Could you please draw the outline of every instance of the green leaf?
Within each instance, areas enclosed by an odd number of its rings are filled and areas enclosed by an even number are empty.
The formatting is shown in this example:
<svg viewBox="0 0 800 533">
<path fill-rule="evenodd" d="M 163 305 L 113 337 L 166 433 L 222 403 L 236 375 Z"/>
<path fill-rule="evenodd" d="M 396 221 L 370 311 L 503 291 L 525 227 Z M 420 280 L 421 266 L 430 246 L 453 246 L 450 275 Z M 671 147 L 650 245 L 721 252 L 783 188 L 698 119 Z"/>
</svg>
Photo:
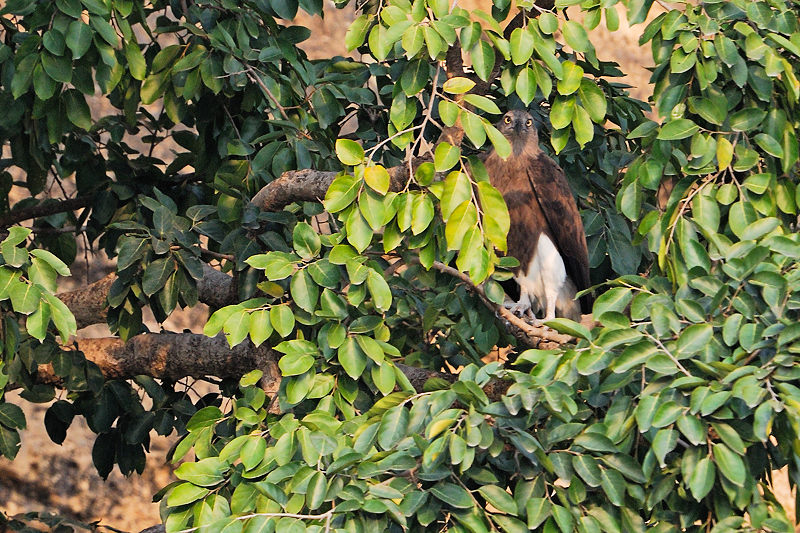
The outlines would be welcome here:
<svg viewBox="0 0 800 533">
<path fill-rule="evenodd" d="M 390 288 L 383 275 L 372 269 L 370 269 L 367 279 L 367 286 L 372 296 L 373 304 L 378 311 L 383 312 L 387 311 L 390 309 L 392 301 L 392 296 Z"/>
<path fill-rule="evenodd" d="M 142 81 L 147 77 L 147 67 L 146 62 L 138 43 L 134 40 L 126 40 L 124 48 L 125 55 L 130 73 L 133 78 Z"/>
<path fill-rule="evenodd" d="M 172 490 L 166 502 L 171 506 L 176 507 L 189 504 L 201 499 L 210 493 L 210 489 L 204 487 L 200 487 L 188 482 L 179 485 Z"/>
<path fill-rule="evenodd" d="M 713 335 L 713 327 L 709 324 L 695 324 L 686 328 L 681 334 L 677 343 L 677 353 L 679 357 L 683 357 L 697 353 L 709 343 Z"/>
<path fill-rule="evenodd" d="M 562 33 L 567 44 L 576 52 L 587 52 L 593 48 L 590 42 L 585 28 L 578 21 L 567 20 L 562 26 Z"/>
<path fill-rule="evenodd" d="M 41 260 L 46 262 L 51 267 L 61 276 L 70 276 L 71 274 L 69 267 L 53 253 L 47 250 L 41 249 L 34 249 L 30 251 L 30 255 Z"/>
<path fill-rule="evenodd" d="M 95 16 L 90 16 L 90 24 L 101 37 L 111 46 L 116 47 L 119 43 L 119 38 L 113 26 L 107 21 L 101 17 Z"/>
<path fill-rule="evenodd" d="M 72 59 L 76 60 L 82 57 L 88 50 L 92 42 L 92 31 L 89 25 L 84 23 L 80 20 L 76 20 L 70 23 L 65 36 L 65 43 L 72 53 Z"/>
<path fill-rule="evenodd" d="M 323 472 L 317 470 L 310 479 L 306 493 L 306 505 L 312 511 L 317 509 L 324 503 L 328 487 L 328 482 Z"/>
<path fill-rule="evenodd" d="M 562 65 L 563 71 L 563 76 L 557 83 L 557 89 L 560 94 L 565 96 L 570 95 L 579 89 L 580 86 L 583 79 L 584 70 L 579 66 L 569 61 L 565 61 Z"/>
<path fill-rule="evenodd" d="M 61 338 L 61 342 L 65 344 L 69 341 L 70 337 L 75 335 L 77 330 L 76 321 L 73 315 L 64 303 L 56 296 L 44 293 L 44 297 L 51 306 L 52 320 L 59 332 Z"/>
<path fill-rule="evenodd" d="M 51 316 L 51 307 L 47 301 L 43 299 L 40 299 L 37 305 L 37 309 L 32 313 L 28 317 L 25 324 L 27 332 L 32 336 L 42 341 L 45 339 Z"/>
<path fill-rule="evenodd" d="M 390 176 L 387 170 L 382 165 L 376 165 L 374 166 L 369 166 L 364 169 L 364 180 L 367 185 L 375 191 L 384 196 L 389 190 L 390 184 Z"/>
<path fill-rule="evenodd" d="M 692 471 L 687 484 L 697 502 L 701 501 L 713 488 L 716 475 L 716 468 L 714 463 L 707 457 L 703 457 L 695 466 Z"/>
<path fill-rule="evenodd" d="M 484 120 L 474 113 L 465 110 L 461 115 L 463 128 L 465 133 L 469 139 L 476 148 L 482 147 L 486 139 L 486 132 L 484 126 Z"/>
<path fill-rule="evenodd" d="M 359 379 L 366 367 L 367 357 L 354 337 L 348 337 L 338 349 L 338 360 L 347 374 L 354 379 Z"/>
<path fill-rule="evenodd" d="M 485 112 L 492 114 L 501 114 L 501 111 L 494 101 L 484 96 L 473 94 L 468 94 L 463 97 L 464 101 Z"/>
<path fill-rule="evenodd" d="M 305 260 L 309 260 L 315 257 L 319 254 L 321 247 L 321 241 L 319 236 L 310 224 L 303 222 L 298 222 L 293 229 L 293 246 L 296 253 Z"/>
<path fill-rule="evenodd" d="M 382 415 L 378 431 L 378 443 L 383 450 L 390 450 L 406 438 L 409 420 L 409 412 L 402 404 L 389 409 Z"/>
<path fill-rule="evenodd" d="M 512 33 L 510 39 L 512 62 L 516 65 L 521 65 L 527 63 L 531 57 L 534 49 L 534 39 L 531 33 L 525 29 L 521 28 L 516 28 Z"/>
<path fill-rule="evenodd" d="M 689 119 L 675 119 L 663 125 L 657 137 L 658 139 L 665 140 L 678 140 L 693 136 L 699 129 L 699 126 Z"/>
<path fill-rule="evenodd" d="M 357 142 L 347 139 L 337 139 L 335 146 L 335 150 L 338 158 L 343 164 L 352 166 L 357 165 L 362 163 L 364 158 L 364 150 Z"/>
<path fill-rule="evenodd" d="M 180 465 L 175 472 L 176 477 L 183 480 L 202 487 L 212 487 L 218 484 L 224 480 L 223 474 L 229 467 L 226 461 L 217 457 L 211 457 L 192 463 L 188 462 Z"/>
<path fill-rule="evenodd" d="M 425 31 L 423 26 L 416 24 L 411 26 L 403 32 L 402 41 L 402 46 L 405 51 L 408 58 L 414 57 L 422 48 L 425 43 Z"/>
<path fill-rule="evenodd" d="M 484 485 L 478 488 L 478 492 L 493 506 L 498 510 L 504 513 L 517 516 L 518 512 L 516 503 L 510 494 L 497 485 L 493 485 Z"/>
<path fill-rule="evenodd" d="M 344 42 L 349 53 L 363 44 L 370 28 L 374 15 L 363 14 L 355 19 L 346 32 Z"/>
<path fill-rule="evenodd" d="M 293 354 L 290 356 L 285 356 L 280 359 L 279 364 L 282 376 L 292 376 L 304 374 L 314 366 L 315 361 L 312 356 L 305 354 L 298 356 Z"/>
<path fill-rule="evenodd" d="M 476 206 L 470 201 L 464 201 L 454 209 L 446 224 L 445 234 L 447 241 L 448 250 L 460 250 L 467 230 L 477 226 L 478 215 Z"/>
<path fill-rule="evenodd" d="M 537 81 L 534 71 L 528 67 L 523 67 L 517 76 L 515 85 L 517 94 L 526 106 L 534 99 L 537 89 Z"/>
<path fill-rule="evenodd" d="M 487 81 L 494 67 L 495 59 L 495 55 L 493 47 L 487 41 L 480 41 L 471 49 L 470 54 L 475 72 L 482 80 Z"/>
<path fill-rule="evenodd" d="M 480 202 L 483 210 L 484 232 L 487 238 L 500 250 L 506 251 L 506 237 L 510 229 L 510 220 L 506 204 L 501 194 L 488 182 L 480 181 L 477 186 Z"/>
<path fill-rule="evenodd" d="M 446 142 L 441 142 L 436 148 L 434 158 L 434 167 L 437 172 L 441 172 L 449 170 L 459 162 L 461 153 L 460 148 L 454 146 Z"/>
<path fill-rule="evenodd" d="M 451 127 L 456 123 L 460 112 L 460 109 L 458 105 L 452 102 L 445 100 L 439 100 L 439 113 L 442 120 L 446 126 Z"/>
<path fill-rule="evenodd" d="M 739 487 L 743 487 L 747 473 L 744 462 L 740 456 L 734 452 L 724 444 L 717 443 L 712 446 L 714 460 L 721 474 L 732 483 Z"/>
<path fill-rule="evenodd" d="M 306 311 L 313 314 L 316 309 L 319 293 L 319 287 L 313 280 L 307 269 L 304 269 L 297 272 L 292 276 L 290 284 L 290 291 L 294 302 L 297 306 Z"/>
<path fill-rule="evenodd" d="M 76 126 L 87 131 L 91 129 L 93 124 L 89 107 L 85 99 L 84 95 L 75 89 L 70 89 L 64 93 L 64 100 L 66 108 L 67 116 L 72 123 Z"/>
<path fill-rule="evenodd" d="M 42 67 L 49 77 L 57 82 L 64 83 L 70 83 L 72 79 L 72 65 L 69 59 L 65 57 L 52 55 L 44 51 L 41 55 Z"/>
<path fill-rule="evenodd" d="M 0 424 L 8 428 L 17 429 L 26 429 L 26 420 L 25 415 L 21 408 L 16 405 L 7 402 L 5 403 L 0 403 Z"/>
<path fill-rule="evenodd" d="M 429 489 L 430 493 L 434 495 L 438 499 L 457 509 L 470 509 L 475 503 L 468 491 L 461 487 L 452 483 L 441 481 Z"/>
<path fill-rule="evenodd" d="M 25 283 L 17 283 L 10 288 L 9 295 L 14 311 L 21 314 L 28 315 L 32 313 L 38 309 L 39 303 L 42 295 L 39 289 L 33 285 Z"/>
<path fill-rule="evenodd" d="M 174 273 L 177 267 L 177 263 L 172 255 L 158 259 L 146 266 L 142 278 L 142 290 L 147 296 L 151 296 L 163 288 L 164 288 L 168 278 Z"/>
<path fill-rule="evenodd" d="M 475 86 L 475 82 L 465 77 L 454 77 L 447 80 L 442 86 L 442 90 L 450 94 L 462 94 L 467 92 Z"/>
<path fill-rule="evenodd" d="M 413 202 L 413 213 L 411 223 L 411 228 L 414 235 L 420 234 L 428 228 L 434 216 L 434 205 L 428 194 L 415 195 Z"/>
<path fill-rule="evenodd" d="M 551 502 L 545 498 L 530 498 L 525 505 L 529 530 L 535 530 L 551 516 L 552 506 Z"/>
<path fill-rule="evenodd" d="M 597 464 L 597 460 L 592 456 L 585 454 L 581 454 L 572 456 L 572 465 L 575 471 L 587 485 L 594 487 L 598 487 L 602 484 L 601 470 Z"/>
<path fill-rule="evenodd" d="M 406 95 L 410 97 L 415 95 L 423 89 L 429 81 L 430 75 L 430 70 L 428 62 L 418 59 L 412 61 L 407 64 L 401 76 L 400 83 L 401 87 Z"/>
<path fill-rule="evenodd" d="M 347 234 L 347 241 L 361 254 L 371 243 L 373 234 L 373 230 L 365 219 L 360 210 L 356 209 L 351 212 L 345 223 L 345 227 Z"/>
<path fill-rule="evenodd" d="M 270 308 L 270 318 L 273 328 L 281 337 L 285 338 L 289 336 L 293 330 L 295 325 L 295 319 L 294 315 L 289 307 L 285 305 L 277 305 Z"/>
<path fill-rule="evenodd" d="M 260 346 L 273 332 L 273 328 L 268 311 L 263 309 L 251 312 L 250 317 L 250 322 L 249 335 L 251 340 L 256 347 Z"/>
<path fill-rule="evenodd" d="M 570 124 L 575 114 L 576 102 L 575 96 L 563 97 L 565 96 L 557 96 L 554 101 L 553 104 L 550 117 L 553 128 L 557 130 L 562 130 Z"/>
<path fill-rule="evenodd" d="M 3 426 L 0 426 L 0 454 L 1 454 L 9 459 L 13 460 L 19 452 L 21 441 L 19 433 L 17 430 L 9 429 Z"/>
<path fill-rule="evenodd" d="M 223 325 L 223 330 L 226 335 L 228 343 L 232 347 L 237 345 L 244 341 L 249 332 L 250 326 L 250 314 L 243 309 L 239 309 L 230 315 Z"/>
<path fill-rule="evenodd" d="M 362 184 L 362 180 L 350 175 L 344 174 L 334 179 L 329 187 L 323 204 L 328 212 L 333 213 L 341 211 L 351 204 L 357 197 Z"/>
<path fill-rule="evenodd" d="M 763 120 L 767 114 L 766 110 L 751 107 L 749 108 L 743 109 L 731 115 L 729 121 L 731 129 L 735 131 L 748 131 L 757 127 Z"/>
<path fill-rule="evenodd" d="M 578 95 L 580 99 L 582 107 L 587 111 L 592 121 L 601 125 L 605 121 L 607 109 L 607 104 L 605 95 L 601 89 L 595 83 L 588 79 L 582 77 L 578 91 Z"/>
</svg>

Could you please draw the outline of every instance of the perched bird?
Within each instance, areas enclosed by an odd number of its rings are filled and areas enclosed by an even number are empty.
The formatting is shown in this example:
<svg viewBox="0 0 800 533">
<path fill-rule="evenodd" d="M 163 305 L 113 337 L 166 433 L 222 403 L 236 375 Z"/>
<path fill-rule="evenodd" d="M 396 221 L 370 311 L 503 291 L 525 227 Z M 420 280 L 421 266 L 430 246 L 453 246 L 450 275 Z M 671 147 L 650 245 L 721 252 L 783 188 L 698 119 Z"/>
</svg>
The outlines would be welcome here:
<svg viewBox="0 0 800 533">
<path fill-rule="evenodd" d="M 515 257 L 521 264 L 512 272 L 520 290 L 519 300 L 515 303 L 508 301 L 505 306 L 517 313 L 544 311 L 544 321 L 560 316 L 580 322 L 582 312 L 591 313 L 592 297 L 588 294 L 581 297 L 579 302 L 575 301 L 576 292 L 590 287 L 588 252 L 585 235 L 579 212 L 566 178 L 561 168 L 539 148 L 537 130 L 530 114 L 523 110 L 511 110 L 502 117 L 497 129 L 510 141 L 512 152 L 505 162 L 493 149 L 487 153 L 485 164 L 491 183 L 503 196 L 509 210 L 510 228 L 507 239 L 507 255 Z"/>
</svg>

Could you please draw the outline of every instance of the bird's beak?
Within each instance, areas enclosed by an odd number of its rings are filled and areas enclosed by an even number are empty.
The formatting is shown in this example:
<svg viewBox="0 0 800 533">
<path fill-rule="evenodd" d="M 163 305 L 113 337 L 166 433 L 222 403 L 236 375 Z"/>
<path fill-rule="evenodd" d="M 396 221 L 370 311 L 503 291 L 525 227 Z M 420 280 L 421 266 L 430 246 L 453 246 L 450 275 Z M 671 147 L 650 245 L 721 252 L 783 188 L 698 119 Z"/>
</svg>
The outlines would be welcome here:
<svg viewBox="0 0 800 533">
<path fill-rule="evenodd" d="M 517 135 L 519 135 L 522 133 L 524 125 L 522 121 L 517 121 L 514 126 L 514 129 Z"/>
</svg>

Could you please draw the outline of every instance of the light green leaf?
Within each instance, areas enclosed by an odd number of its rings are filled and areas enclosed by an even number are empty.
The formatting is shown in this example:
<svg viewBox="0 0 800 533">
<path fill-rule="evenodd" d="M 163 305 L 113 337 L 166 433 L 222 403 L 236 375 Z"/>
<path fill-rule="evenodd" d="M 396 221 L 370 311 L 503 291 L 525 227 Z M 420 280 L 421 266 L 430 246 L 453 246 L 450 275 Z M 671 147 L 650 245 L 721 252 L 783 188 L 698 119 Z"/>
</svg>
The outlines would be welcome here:
<svg viewBox="0 0 800 533">
<path fill-rule="evenodd" d="M 578 21 L 568 20 L 562 26 L 562 33 L 567 44 L 576 52 L 587 52 L 593 48 L 589 40 L 586 30 Z"/>
<path fill-rule="evenodd" d="M 447 80 L 442 86 L 442 90 L 450 94 L 462 94 L 467 92 L 475 86 L 475 82 L 465 77 L 454 77 Z"/>
<path fill-rule="evenodd" d="M 565 61 L 562 65 L 563 71 L 563 76 L 557 83 L 557 89 L 560 94 L 565 96 L 570 95 L 580 88 L 584 72 L 583 68 L 569 61 Z"/>
<path fill-rule="evenodd" d="M 388 192 L 390 185 L 390 177 L 388 172 L 382 165 L 377 165 L 373 166 L 369 166 L 364 169 L 364 181 L 368 186 L 383 196 Z"/>
<path fill-rule="evenodd" d="M 519 65 L 525 64 L 530 59 L 534 49 L 534 38 L 530 32 L 522 28 L 515 28 L 510 37 L 511 53 L 511 57 L 514 64 Z"/>
<path fill-rule="evenodd" d="M 461 153 L 460 148 L 454 146 L 446 142 L 441 142 L 436 148 L 434 158 L 435 171 L 441 172 L 449 170 L 459 162 Z"/>
<path fill-rule="evenodd" d="M 337 139 L 335 146 L 337 157 L 343 164 L 352 166 L 357 165 L 362 163 L 364 158 L 364 151 L 360 144 L 354 141 L 347 139 Z"/>
</svg>

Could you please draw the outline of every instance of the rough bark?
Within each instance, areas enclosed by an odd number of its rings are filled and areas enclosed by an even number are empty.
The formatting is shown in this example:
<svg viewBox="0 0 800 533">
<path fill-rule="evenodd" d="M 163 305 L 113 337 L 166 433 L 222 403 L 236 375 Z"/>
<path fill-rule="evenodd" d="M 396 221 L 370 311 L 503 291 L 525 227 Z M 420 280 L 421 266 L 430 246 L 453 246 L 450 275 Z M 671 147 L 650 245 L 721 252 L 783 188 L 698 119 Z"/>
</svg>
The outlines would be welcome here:
<svg viewBox="0 0 800 533">
<path fill-rule="evenodd" d="M 100 280 L 79 289 L 58 294 L 57 297 L 63 301 L 71 311 L 75 317 L 78 329 L 105 322 L 107 317 L 107 298 L 111 287 L 116 278 L 116 274 L 112 272 Z M 198 297 L 199 301 L 213 308 L 218 308 L 238 303 L 234 278 L 209 266 L 204 264 L 204 277 L 197 281 Z"/>
<path fill-rule="evenodd" d="M 48 216 L 59 213 L 76 210 L 88 207 L 92 201 L 92 196 L 81 196 L 79 197 L 66 199 L 45 201 L 37 205 L 22 209 L 13 210 L 6 214 L 0 217 L 0 228 L 4 229 L 18 223 L 26 220 Z"/>
<path fill-rule="evenodd" d="M 93 283 L 75 290 L 58 294 L 57 297 L 68 307 L 75 317 L 78 330 L 94 324 L 105 322 L 107 315 L 107 298 L 110 289 L 116 278 L 116 273 L 112 272 L 103 278 Z"/>
<path fill-rule="evenodd" d="M 337 172 L 305 169 L 286 172 L 279 178 L 263 187 L 252 199 L 252 203 L 264 211 L 273 212 L 279 211 L 291 203 L 303 201 L 320 202 L 324 199 L 328 188 L 338 174 Z M 391 177 L 390 190 L 397 192 L 403 190 L 407 185 L 410 175 L 409 170 L 415 171 L 421 163 L 431 160 L 429 158 L 416 158 L 410 166 L 406 164 L 387 169 Z"/>
<path fill-rule="evenodd" d="M 178 334 L 161 333 L 137 335 L 126 342 L 117 338 L 81 339 L 77 341 L 77 348 L 90 360 L 97 364 L 108 379 L 128 379 L 137 375 L 147 375 L 155 378 L 174 381 L 187 377 L 200 378 L 210 376 L 221 378 L 236 378 L 253 369 L 263 369 L 267 378 L 278 379 L 276 354 L 266 344 L 256 348 L 249 340 L 230 349 L 225 336 L 208 337 L 201 334 L 184 333 Z"/>
</svg>

